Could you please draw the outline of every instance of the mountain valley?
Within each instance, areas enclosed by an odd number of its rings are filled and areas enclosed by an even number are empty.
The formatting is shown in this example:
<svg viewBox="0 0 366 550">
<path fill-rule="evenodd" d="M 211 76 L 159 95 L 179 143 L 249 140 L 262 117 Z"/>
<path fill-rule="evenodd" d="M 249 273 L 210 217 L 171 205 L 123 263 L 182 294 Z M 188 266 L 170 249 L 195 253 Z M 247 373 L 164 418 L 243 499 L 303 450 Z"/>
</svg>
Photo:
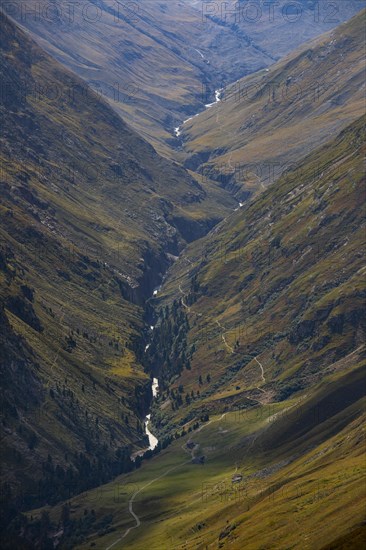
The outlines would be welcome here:
<svg viewBox="0 0 366 550">
<path fill-rule="evenodd" d="M 104 97 L 119 114 L 160 152 L 166 156 L 174 157 L 174 149 L 177 145 L 173 131 L 184 119 L 204 109 L 204 105 L 213 101 L 215 89 L 221 88 L 248 74 L 267 67 L 304 42 L 338 25 L 359 11 L 365 4 L 364 0 L 344 0 L 337 2 L 300 0 L 293 6 L 286 0 L 270 1 L 210 2 L 193 0 L 161 2 L 146 0 L 125 3 L 105 0 L 87 0 L 81 3 L 64 1 L 28 0 L 26 4 L 19 2 L 4 2 L 4 12 L 29 31 L 44 49 L 87 82 L 100 97 Z"/>
<path fill-rule="evenodd" d="M 5 2 L 1 14 L 0 288 L 0 336 L 2 477 L 1 482 L 1 533 L 3 550 L 136 549 L 167 550 L 244 549 L 359 550 L 366 544 L 365 513 L 365 200 L 365 1 L 359 0 L 200 2 L 110 2 L 106 0 L 35 2 Z"/>
</svg>

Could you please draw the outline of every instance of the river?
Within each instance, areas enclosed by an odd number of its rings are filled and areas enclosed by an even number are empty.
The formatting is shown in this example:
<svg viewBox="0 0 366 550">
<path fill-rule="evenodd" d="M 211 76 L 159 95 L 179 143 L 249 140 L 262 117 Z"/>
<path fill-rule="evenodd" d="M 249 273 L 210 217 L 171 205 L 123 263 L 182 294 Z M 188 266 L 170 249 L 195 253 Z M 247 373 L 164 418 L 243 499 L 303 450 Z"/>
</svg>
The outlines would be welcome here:
<svg viewBox="0 0 366 550">
<path fill-rule="evenodd" d="M 174 131 L 175 137 L 179 138 L 181 135 L 183 126 L 189 121 L 196 117 L 204 111 L 200 111 L 200 112 L 184 120 L 181 126 L 174 128 Z M 205 104 L 205 108 L 208 109 L 210 108 L 221 101 L 222 91 L 221 89 L 217 89 L 214 94 L 215 96 L 215 101 L 211 103 Z M 240 209 L 244 204 L 245 203 L 239 202 L 238 207 L 233 210 L 236 211 Z M 154 292 L 154 296 L 157 294 L 160 289 L 160 286 L 159 289 Z"/>
<path fill-rule="evenodd" d="M 158 444 L 158 440 L 155 436 L 149 429 L 149 424 L 151 420 L 151 412 L 145 416 L 144 422 L 144 427 L 145 433 L 148 437 L 149 442 L 149 446 L 144 449 L 139 451 L 135 451 L 130 457 L 132 461 L 136 461 L 135 460 L 137 456 L 143 456 L 147 450 L 154 450 Z M 159 387 L 157 378 L 153 378 L 152 384 L 152 388 L 153 400 L 157 396 Z"/>
<path fill-rule="evenodd" d="M 158 444 L 158 440 L 154 434 L 149 430 L 149 426 L 151 419 L 151 413 L 146 415 L 144 422 L 144 427 L 145 433 L 148 437 L 149 442 L 149 446 L 143 450 L 134 452 L 131 456 L 131 460 L 134 461 L 137 456 L 142 456 L 148 450 L 154 450 Z M 153 399 L 158 395 L 159 389 L 159 383 L 157 378 L 153 378 L 151 387 Z M 156 297 L 160 289 L 160 286 L 153 291 L 152 297 Z M 155 328 L 154 324 L 149 326 L 151 334 Z M 150 346 L 149 342 L 145 347 L 145 354 Z"/>
<path fill-rule="evenodd" d="M 174 128 L 174 133 L 177 138 L 181 136 L 182 130 L 183 125 L 187 123 L 190 120 L 199 115 L 202 111 L 194 115 L 183 121 L 182 126 L 177 126 L 179 127 Z M 206 110 L 207 109 L 211 107 L 217 103 L 221 101 L 222 90 L 218 89 L 219 90 L 215 90 L 215 101 L 211 103 L 205 105 Z"/>
<path fill-rule="evenodd" d="M 149 439 L 149 448 L 150 450 L 154 450 L 158 443 L 158 439 L 151 433 L 149 429 L 149 425 L 151 418 L 151 414 L 148 414 L 145 419 L 145 432 Z M 157 396 L 159 389 L 158 380 L 157 378 L 153 378 L 152 389 L 153 399 Z"/>
<path fill-rule="evenodd" d="M 146 415 L 144 421 L 144 425 L 145 433 L 148 437 L 149 443 L 149 447 L 143 450 L 135 452 L 130 456 L 133 461 L 137 456 L 141 456 L 148 450 L 154 450 L 158 444 L 158 440 L 154 434 L 149 430 L 149 426 L 151 419 L 151 413 Z M 157 396 L 159 389 L 159 383 L 157 378 L 153 378 L 152 385 L 151 385 L 153 400 Z M 206 104 L 206 108 L 209 108 L 216 103 L 220 101 L 221 94 L 221 90 L 215 90 L 215 102 L 210 104 Z M 152 298 L 157 296 L 161 288 L 161 285 L 154 289 L 152 296 Z M 145 353 L 147 352 L 150 346 L 150 343 L 147 343 L 145 347 Z M 150 325 L 150 331 L 153 332 L 155 328 L 155 325 Z M 235 210 L 235 211 L 239 209 L 243 206 L 243 203 L 239 202 L 239 206 Z M 194 117 L 189 117 L 183 124 L 189 120 Z M 174 129 L 179 131 L 179 128 Z M 199 112 L 198 114 L 193 116 L 198 116 Z M 177 136 L 181 133 L 176 134 Z"/>
</svg>

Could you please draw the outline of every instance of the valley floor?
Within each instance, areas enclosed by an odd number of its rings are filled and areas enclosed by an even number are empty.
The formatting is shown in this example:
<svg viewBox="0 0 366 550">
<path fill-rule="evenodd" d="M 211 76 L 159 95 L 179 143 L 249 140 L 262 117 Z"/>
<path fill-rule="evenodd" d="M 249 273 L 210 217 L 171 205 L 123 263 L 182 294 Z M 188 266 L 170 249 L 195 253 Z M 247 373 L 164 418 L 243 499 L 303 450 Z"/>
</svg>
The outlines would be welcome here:
<svg viewBox="0 0 366 550">
<path fill-rule="evenodd" d="M 242 549 L 322 549 L 338 537 L 346 537 L 347 545 L 338 548 L 360 548 L 364 510 L 361 503 L 365 495 L 364 429 L 362 423 L 365 418 L 363 381 L 365 363 L 360 349 L 353 366 L 332 372 L 310 397 L 305 391 L 288 401 L 242 410 L 229 410 L 201 424 L 200 428 L 178 439 L 150 461 L 144 462 L 141 468 L 106 485 L 78 496 L 71 501 L 71 516 L 74 520 L 87 516 L 93 509 L 99 524 L 105 527 L 96 532 L 94 527 L 75 548 L 103 550 L 120 549 L 183 550 L 223 548 Z M 60 506 L 50 510 L 51 520 L 60 516 Z M 205 457 L 204 464 L 193 464 L 192 457 Z M 347 534 L 354 530 L 355 543 Z"/>
</svg>

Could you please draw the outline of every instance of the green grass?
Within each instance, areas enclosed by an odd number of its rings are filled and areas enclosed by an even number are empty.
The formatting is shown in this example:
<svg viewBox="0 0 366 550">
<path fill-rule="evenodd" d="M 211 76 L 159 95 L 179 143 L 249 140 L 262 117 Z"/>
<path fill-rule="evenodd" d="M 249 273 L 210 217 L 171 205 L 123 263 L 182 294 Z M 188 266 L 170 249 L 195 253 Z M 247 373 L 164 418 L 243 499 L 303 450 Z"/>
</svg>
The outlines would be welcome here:
<svg viewBox="0 0 366 550">
<path fill-rule="evenodd" d="M 85 542 L 76 546 L 79 550 L 88 548 L 105 549 L 136 523 L 128 512 L 128 501 L 135 492 L 139 491 L 133 505 L 133 511 L 140 517 L 141 525 L 114 546 L 117 550 L 126 546 L 138 550 L 148 547 L 153 548 L 216 548 L 219 541 L 223 548 L 227 546 L 240 550 L 243 546 L 254 549 L 269 546 L 276 548 L 320 548 L 358 525 L 364 515 L 360 503 L 365 488 L 360 481 L 365 471 L 363 458 L 364 442 L 361 429 L 364 407 L 358 396 L 354 394 L 352 404 L 343 399 L 341 389 L 353 384 L 359 384 L 359 378 L 364 376 L 364 370 L 356 369 L 357 361 L 350 370 L 344 362 L 343 368 L 326 379 L 310 396 L 305 392 L 295 400 L 240 412 L 228 412 L 225 417 L 215 416 L 200 430 L 179 439 L 135 472 L 118 478 L 112 483 L 71 500 L 72 518 L 83 518 L 85 510 L 95 509 L 97 522 L 110 514 L 113 518 L 110 527 L 114 530 L 106 535 L 90 533 Z M 330 409 L 323 416 L 319 415 L 315 430 L 304 420 L 329 399 L 335 402 L 335 392 L 338 392 L 338 412 Z M 190 438 L 200 445 L 198 455 L 205 454 L 207 460 L 204 466 L 186 463 L 191 458 L 182 447 Z M 295 419 L 305 433 L 304 446 L 299 446 L 296 432 L 289 429 Z M 238 484 L 232 484 L 231 477 L 237 470 L 245 479 Z M 61 507 L 50 508 L 51 518 L 57 523 Z M 223 536 L 224 528 L 235 526 L 227 535 Z"/>
<path fill-rule="evenodd" d="M 363 265 L 364 245 L 362 216 L 363 212 L 362 141 L 364 120 L 362 117 L 325 146 L 305 159 L 289 174 L 280 178 L 272 187 L 231 216 L 206 238 L 192 244 L 170 271 L 160 295 L 161 305 L 180 299 L 179 284 L 189 296 L 190 280 L 195 274 L 199 289 L 188 315 L 190 326 L 187 350 L 193 343 L 196 349 L 191 361 L 191 370 L 183 370 L 181 377 L 174 381 L 174 388 L 183 383 L 185 392 L 197 391 L 199 374 L 210 372 L 212 381 L 198 389 L 209 392 L 203 400 L 197 400 L 189 407 L 184 406 L 176 412 L 163 408 L 167 423 L 182 419 L 192 407 L 198 412 L 204 405 L 218 412 L 243 397 L 261 399 L 255 389 L 258 384 L 266 393 L 265 400 L 273 400 L 289 387 L 289 392 L 309 386 L 320 379 L 325 368 L 361 345 L 364 328 L 361 315 L 364 289 Z M 260 370 L 253 357 L 257 355 L 265 370 L 266 384 L 262 384 Z M 301 327 L 307 322 L 314 322 L 314 331 L 301 335 Z M 243 361 L 243 366 L 230 376 L 228 369 Z M 270 244 L 276 236 L 280 239 L 278 248 Z M 336 318 L 343 319 L 343 328 L 337 328 Z M 313 178 L 315 165 L 322 177 Z M 218 322 L 226 328 L 220 330 Z M 223 342 L 224 334 L 228 347 Z"/>
</svg>

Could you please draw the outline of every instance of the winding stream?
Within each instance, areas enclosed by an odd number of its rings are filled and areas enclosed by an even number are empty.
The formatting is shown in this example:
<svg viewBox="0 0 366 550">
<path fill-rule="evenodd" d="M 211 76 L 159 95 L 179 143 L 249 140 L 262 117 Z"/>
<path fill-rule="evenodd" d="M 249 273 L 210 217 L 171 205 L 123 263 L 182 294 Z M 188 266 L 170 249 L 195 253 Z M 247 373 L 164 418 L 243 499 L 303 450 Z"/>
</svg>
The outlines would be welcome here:
<svg viewBox="0 0 366 550">
<path fill-rule="evenodd" d="M 187 122 L 202 113 L 200 112 L 196 114 L 183 121 L 182 126 L 177 126 L 179 127 L 174 128 L 174 131 L 175 137 L 179 138 L 180 137 L 182 132 L 182 128 Z M 221 101 L 222 90 L 218 89 L 219 90 L 215 90 L 215 101 L 211 103 L 207 104 L 205 104 L 205 108 L 208 109 L 217 103 Z"/>
<path fill-rule="evenodd" d="M 149 439 L 149 450 L 154 450 L 158 444 L 158 439 L 151 433 L 149 429 L 149 425 L 151 418 L 151 414 L 148 414 L 145 419 L 145 432 Z M 153 399 L 157 396 L 159 388 L 158 382 L 158 378 L 153 378 L 152 389 Z"/>
<path fill-rule="evenodd" d="M 154 434 L 149 430 L 149 426 L 151 419 L 151 413 L 146 415 L 144 422 L 144 427 L 145 433 L 148 437 L 149 442 L 149 446 L 144 449 L 139 451 L 135 451 L 131 456 L 131 460 L 135 461 L 136 457 L 141 456 L 148 450 L 154 450 L 158 444 L 158 440 Z M 153 378 L 152 384 L 152 388 L 153 400 L 157 396 L 159 389 L 158 378 Z M 148 349 L 149 343 L 144 350 Z"/>
<path fill-rule="evenodd" d="M 131 455 L 131 459 L 134 461 L 137 456 L 142 456 L 148 450 L 154 450 L 157 446 L 159 441 L 155 435 L 150 431 L 149 426 L 151 419 L 151 413 L 148 413 L 144 420 L 144 425 L 145 433 L 148 437 L 149 443 L 149 447 L 143 450 L 135 452 Z M 151 387 L 152 391 L 153 400 L 158 395 L 159 387 L 159 382 L 157 378 L 153 378 Z M 209 108 L 221 100 L 221 91 L 216 89 L 215 94 L 215 102 L 205 105 L 206 108 Z M 161 288 L 161 285 L 154 289 L 153 293 L 151 297 L 156 297 Z M 180 129 L 179 127 L 175 129 L 175 131 L 177 138 L 180 134 Z M 238 207 L 233 210 L 235 211 L 239 209 L 243 206 L 243 203 L 239 202 Z M 147 343 L 145 347 L 145 353 L 147 352 L 151 344 Z M 153 332 L 155 328 L 154 324 L 149 326 L 151 332 Z M 182 297 L 182 304 L 189 310 L 188 305 L 187 307 Z M 225 339 L 223 334 L 223 339 L 227 347 L 229 347 Z M 190 118 L 183 122 L 183 124 L 194 117 L 190 117 Z M 184 293 L 179 285 L 180 292 L 184 295 Z M 198 116 L 199 113 L 194 116 Z"/>
<path fill-rule="evenodd" d="M 150 431 L 149 426 L 151 419 L 151 413 L 148 413 L 144 420 L 144 427 L 145 433 L 148 437 L 149 442 L 149 446 L 143 450 L 135 452 L 131 455 L 131 460 L 135 460 L 137 456 L 142 456 L 148 450 L 154 450 L 158 444 L 158 440 L 154 434 Z M 158 395 L 159 389 L 159 383 L 157 378 L 153 378 L 151 387 L 152 391 L 153 400 Z M 153 290 L 152 298 L 155 297 L 158 293 L 160 289 L 160 286 Z M 145 347 L 145 353 L 147 352 L 151 344 L 147 343 Z M 153 332 L 155 328 L 154 324 L 149 326 L 151 332 Z"/>
</svg>

